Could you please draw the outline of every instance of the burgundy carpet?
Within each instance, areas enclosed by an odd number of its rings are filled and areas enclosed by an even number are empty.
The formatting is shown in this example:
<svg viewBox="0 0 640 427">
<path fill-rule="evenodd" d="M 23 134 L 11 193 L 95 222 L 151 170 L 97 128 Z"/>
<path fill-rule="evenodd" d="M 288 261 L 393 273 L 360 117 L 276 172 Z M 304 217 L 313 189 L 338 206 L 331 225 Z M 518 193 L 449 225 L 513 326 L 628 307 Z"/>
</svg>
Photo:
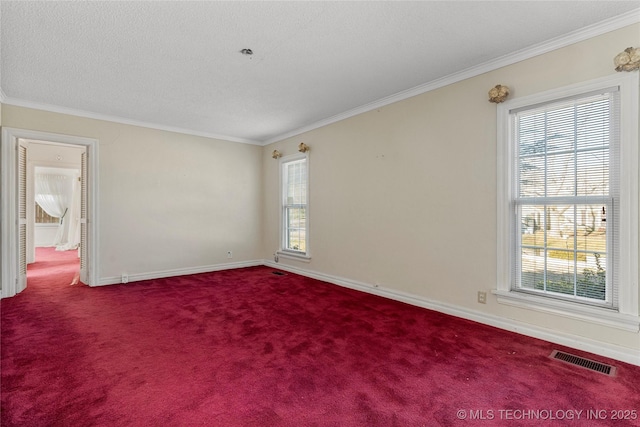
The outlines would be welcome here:
<svg viewBox="0 0 640 427">
<path fill-rule="evenodd" d="M 74 252 L 49 252 L 47 259 L 30 266 L 28 288 L 17 297 L 1 300 L 1 426 L 483 426 L 639 426 L 640 367 L 589 355 L 600 361 L 613 364 L 618 368 L 615 378 L 549 359 L 552 349 L 565 349 L 553 344 L 291 274 L 277 276 L 271 268 L 259 267 L 94 288 L 71 284 L 78 264 Z"/>
</svg>

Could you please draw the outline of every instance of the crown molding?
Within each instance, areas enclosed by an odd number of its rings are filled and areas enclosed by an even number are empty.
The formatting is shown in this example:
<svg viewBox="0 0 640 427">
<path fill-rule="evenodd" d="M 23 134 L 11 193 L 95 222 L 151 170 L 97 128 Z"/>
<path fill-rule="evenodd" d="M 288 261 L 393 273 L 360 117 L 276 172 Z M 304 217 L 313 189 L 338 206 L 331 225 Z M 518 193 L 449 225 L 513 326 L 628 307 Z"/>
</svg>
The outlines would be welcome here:
<svg viewBox="0 0 640 427">
<path fill-rule="evenodd" d="M 265 140 L 262 145 L 266 145 L 316 129 L 381 107 L 438 89 L 442 87 L 468 79 L 549 52 L 640 22 L 640 7 L 624 14 L 602 21 L 598 23 L 529 47 L 525 49 L 512 53 L 444 77 L 406 90 L 330 117 L 314 123 L 279 135 Z"/>
<path fill-rule="evenodd" d="M 202 137 L 240 143 L 256 145 L 262 145 L 261 141 L 247 139 L 215 134 L 177 127 L 158 124 L 98 113 L 48 104 L 29 101 L 7 97 L 3 92 L 0 96 L 5 96 L 1 103 L 5 104 L 57 113 L 77 116 L 87 118 L 106 121 L 152 129 Z"/>
<path fill-rule="evenodd" d="M 291 130 L 264 140 L 255 140 L 217 134 L 141 121 L 53 105 L 28 101 L 9 97 L 0 89 L 0 102 L 5 104 L 94 119 L 184 134 L 240 143 L 265 146 L 345 119 L 452 84 L 555 50 L 640 22 L 640 7 L 624 14 L 614 17 L 564 35 L 532 46 L 444 77 L 394 94 L 299 128 Z"/>
</svg>

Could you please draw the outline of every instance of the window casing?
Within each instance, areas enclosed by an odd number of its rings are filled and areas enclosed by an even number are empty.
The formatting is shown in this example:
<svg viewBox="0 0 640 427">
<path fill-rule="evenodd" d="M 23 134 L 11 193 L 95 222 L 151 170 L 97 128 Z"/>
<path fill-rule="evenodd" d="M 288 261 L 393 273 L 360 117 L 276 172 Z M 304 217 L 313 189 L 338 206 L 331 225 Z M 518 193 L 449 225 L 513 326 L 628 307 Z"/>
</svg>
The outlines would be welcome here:
<svg viewBox="0 0 640 427">
<path fill-rule="evenodd" d="M 498 107 L 498 280 L 496 295 L 501 302 L 565 314 L 571 312 L 584 319 L 603 309 L 610 312 L 638 315 L 637 262 L 638 246 L 638 77 L 616 75 L 532 96 L 508 101 Z M 638 329 L 636 320 L 630 328 Z"/>
<path fill-rule="evenodd" d="M 308 258 L 309 254 L 308 235 L 308 155 L 303 154 L 281 158 L 281 253 L 281 254 L 299 257 Z"/>
</svg>

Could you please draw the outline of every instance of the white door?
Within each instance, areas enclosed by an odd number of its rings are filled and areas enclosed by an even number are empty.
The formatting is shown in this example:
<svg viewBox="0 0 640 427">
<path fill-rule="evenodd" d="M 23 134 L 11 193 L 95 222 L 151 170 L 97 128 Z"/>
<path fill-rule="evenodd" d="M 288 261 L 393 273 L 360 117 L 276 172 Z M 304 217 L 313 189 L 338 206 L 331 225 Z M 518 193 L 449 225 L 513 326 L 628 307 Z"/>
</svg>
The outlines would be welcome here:
<svg viewBox="0 0 640 427">
<path fill-rule="evenodd" d="M 18 269 L 16 293 L 20 292 L 26 288 L 27 279 L 27 144 L 23 141 L 19 139 L 18 150 L 18 225 Z"/>
<path fill-rule="evenodd" d="M 87 244 L 88 230 L 87 217 L 88 211 L 87 172 L 88 163 L 87 165 L 88 156 L 87 149 L 81 154 L 80 198 L 80 244 L 79 248 L 80 264 L 80 279 L 84 284 L 89 283 L 88 255 Z"/>
</svg>

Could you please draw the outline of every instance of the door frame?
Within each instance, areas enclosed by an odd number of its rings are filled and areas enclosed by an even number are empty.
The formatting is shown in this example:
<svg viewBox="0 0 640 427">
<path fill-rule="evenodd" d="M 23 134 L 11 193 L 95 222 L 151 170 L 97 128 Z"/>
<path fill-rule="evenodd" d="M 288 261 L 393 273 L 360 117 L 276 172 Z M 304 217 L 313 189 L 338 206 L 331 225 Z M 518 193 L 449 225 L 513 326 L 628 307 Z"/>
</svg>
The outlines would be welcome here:
<svg viewBox="0 0 640 427">
<path fill-rule="evenodd" d="M 87 206 L 88 210 L 87 221 L 87 267 L 88 271 L 86 284 L 90 286 L 98 285 L 99 260 L 98 253 L 99 244 L 98 191 L 98 152 L 99 140 L 97 139 L 14 128 L 2 127 L 2 135 L 0 151 L 0 165 L 2 170 L 0 174 L 0 236 L 1 240 L 0 249 L 1 282 L 2 286 L 0 297 L 4 298 L 14 296 L 21 290 L 17 289 L 19 269 L 18 244 L 18 191 L 17 148 L 19 139 L 24 139 L 84 146 L 87 154 Z"/>
<path fill-rule="evenodd" d="M 66 171 L 76 171 L 81 177 L 81 164 L 76 164 L 67 162 L 61 163 L 28 160 L 27 167 L 27 181 L 28 185 L 27 198 L 27 217 L 28 221 L 27 236 L 27 266 L 35 261 L 36 247 L 34 238 L 37 225 L 35 222 L 35 184 L 36 170 L 39 168 L 45 168 L 53 170 Z M 44 145 L 55 146 L 60 146 L 64 147 L 64 145 L 55 143 L 45 142 Z M 35 141 L 29 140 L 29 147 L 33 146 Z M 71 175 L 67 172 L 59 172 L 69 176 Z M 31 155 L 28 149 L 28 156 Z M 57 224 L 48 224 L 53 225 L 57 227 Z M 38 140 L 36 144 L 41 143 Z"/>
</svg>

